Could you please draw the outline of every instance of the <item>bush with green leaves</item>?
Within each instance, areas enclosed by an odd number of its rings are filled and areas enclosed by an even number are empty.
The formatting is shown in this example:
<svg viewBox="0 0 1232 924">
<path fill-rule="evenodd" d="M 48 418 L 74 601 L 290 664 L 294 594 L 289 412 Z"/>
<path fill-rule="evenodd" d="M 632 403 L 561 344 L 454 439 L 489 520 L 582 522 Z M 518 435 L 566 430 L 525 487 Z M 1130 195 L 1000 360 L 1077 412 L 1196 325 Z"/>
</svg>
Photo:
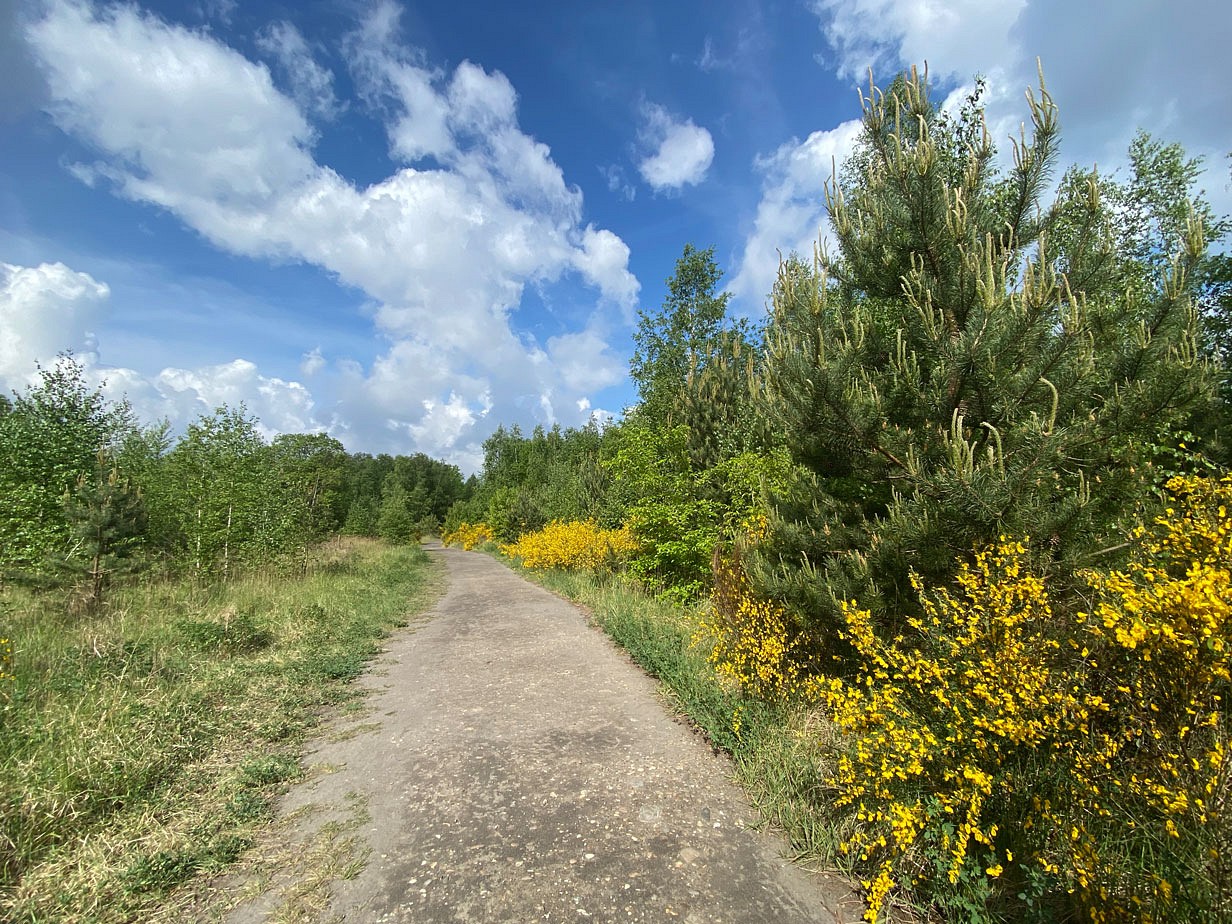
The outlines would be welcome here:
<svg viewBox="0 0 1232 924">
<path fill-rule="evenodd" d="M 109 400 L 100 388 L 89 386 L 84 367 L 69 354 L 62 354 L 53 367 L 40 369 L 40 382 L 14 397 L 0 414 L 0 577 L 47 578 L 56 570 L 56 563 L 69 554 L 75 540 L 64 507 L 65 494 L 75 491 L 81 478 L 93 479 L 99 453 L 111 453 L 136 428 L 129 405 Z"/>
<path fill-rule="evenodd" d="M 787 485 L 791 463 L 785 451 L 743 452 L 705 469 L 693 466 L 690 456 L 690 429 L 682 425 L 663 430 L 626 423 L 621 431 L 614 456 L 608 464 L 613 474 L 613 490 L 627 499 L 627 525 L 640 546 L 629 560 L 629 572 L 675 601 L 692 600 L 709 592 L 712 582 L 712 563 L 716 550 L 742 533 L 753 517 L 764 512 L 766 495 Z"/>
</svg>

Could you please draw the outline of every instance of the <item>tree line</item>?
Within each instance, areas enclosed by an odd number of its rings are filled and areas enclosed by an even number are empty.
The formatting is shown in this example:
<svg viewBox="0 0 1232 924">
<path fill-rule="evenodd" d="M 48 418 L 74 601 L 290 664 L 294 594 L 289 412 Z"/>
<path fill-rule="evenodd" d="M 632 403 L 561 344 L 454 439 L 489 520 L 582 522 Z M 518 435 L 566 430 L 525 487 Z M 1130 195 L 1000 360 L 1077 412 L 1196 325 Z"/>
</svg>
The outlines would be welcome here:
<svg viewBox="0 0 1232 924">
<path fill-rule="evenodd" d="M 656 588 L 684 598 L 708 590 L 715 547 L 736 540 L 756 514 L 767 518 L 767 533 L 751 563 L 765 592 L 788 601 L 819 637 L 832 637 L 838 602 L 857 598 L 884 614 L 910 609 L 909 572 L 944 581 L 972 548 L 1007 531 L 1032 537 L 1032 551 L 1055 572 L 1074 571 L 1108 552 L 1129 521 L 1157 503 L 1162 482 L 1179 468 L 1228 465 L 1228 336 L 1232 287 L 1228 258 L 1210 250 L 1229 230 L 1196 188 L 1202 162 L 1143 133 L 1129 147 L 1127 175 L 1110 177 L 1075 165 L 1058 174 L 1060 121 L 1046 93 L 1032 102 L 1033 133 L 1014 143 L 1010 168 L 1002 172 L 984 124 L 979 89 L 957 113 L 942 112 L 928 97 L 925 82 L 904 75 L 867 102 L 863 134 L 851 158 L 824 191 L 837 237 L 837 253 L 784 259 L 761 324 L 731 318 L 713 250 L 685 246 L 661 309 L 641 311 L 630 371 L 640 399 L 619 421 L 577 429 L 500 429 L 485 444 L 485 461 L 473 494 L 450 511 L 450 522 L 485 521 L 503 542 L 557 519 L 594 519 L 606 526 L 631 524 L 647 557 L 633 565 Z"/>
<path fill-rule="evenodd" d="M 471 491 L 456 467 L 421 455 L 399 456 L 348 453 L 339 441 L 322 433 L 283 434 L 267 442 L 245 408 L 220 407 L 191 423 L 179 438 L 173 438 L 168 423 L 140 426 L 126 401 L 113 401 L 88 383 L 83 366 L 66 353 L 52 367 L 40 369 L 39 383 L 0 401 L 0 581 L 72 589 L 75 605 L 87 609 L 98 606 L 109 583 L 135 571 L 152 568 L 189 575 L 199 581 L 226 581 L 239 571 L 277 563 L 304 569 L 312 546 L 339 532 L 407 542 L 437 528 L 448 509 Z"/>
</svg>

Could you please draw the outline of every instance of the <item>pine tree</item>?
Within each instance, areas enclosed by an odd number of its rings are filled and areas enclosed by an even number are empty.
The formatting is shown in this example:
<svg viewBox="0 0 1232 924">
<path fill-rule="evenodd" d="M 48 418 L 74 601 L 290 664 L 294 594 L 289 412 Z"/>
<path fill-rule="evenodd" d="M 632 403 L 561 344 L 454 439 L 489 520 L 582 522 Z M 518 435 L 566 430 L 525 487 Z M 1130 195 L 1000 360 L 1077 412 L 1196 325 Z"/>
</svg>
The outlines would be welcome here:
<svg viewBox="0 0 1232 924">
<path fill-rule="evenodd" d="M 741 332 L 729 331 L 721 334 L 704 361 L 694 363 L 677 398 L 673 419 L 688 428 L 689 461 L 696 470 L 708 469 L 757 444 L 755 416 L 751 407 L 752 386 L 756 363 L 756 350 Z"/>
<path fill-rule="evenodd" d="M 785 271 L 775 291 L 757 400 L 770 428 L 781 436 L 799 469 L 795 486 L 777 497 L 771 534 L 755 559 L 762 590 L 787 601 L 820 649 L 840 654 L 838 601 L 856 599 L 894 628 L 916 603 L 907 578 L 912 570 L 928 581 L 945 581 L 960 557 L 1004 532 L 1030 536 L 1039 557 L 1061 575 L 1089 563 L 1100 548 L 1120 544 L 1117 522 L 1148 495 L 1152 446 L 1206 391 L 1206 373 L 1196 354 L 1188 274 L 1204 251 L 1200 230 L 1191 222 L 1169 240 L 1170 259 L 1145 263 L 1119 241 L 1105 183 L 1093 172 L 1070 170 L 1051 206 L 1041 204 L 1056 161 L 1058 114 L 1045 88 L 1029 96 L 1033 130 L 1013 142 L 1013 168 L 999 177 L 976 94 L 957 118 L 939 114 L 928 98 L 926 79 L 913 71 L 883 93 L 873 86 L 864 102 L 863 139 L 843 175 L 825 190 L 839 249 L 836 258 L 820 255 L 814 272 Z"/>
<path fill-rule="evenodd" d="M 66 492 L 63 501 L 71 544 L 59 561 L 62 570 L 83 580 L 84 590 L 81 600 L 88 612 L 102 604 L 105 591 L 114 577 L 135 567 L 145 533 L 146 517 L 140 491 L 100 452 L 95 474 L 80 476 L 73 490 Z"/>
</svg>

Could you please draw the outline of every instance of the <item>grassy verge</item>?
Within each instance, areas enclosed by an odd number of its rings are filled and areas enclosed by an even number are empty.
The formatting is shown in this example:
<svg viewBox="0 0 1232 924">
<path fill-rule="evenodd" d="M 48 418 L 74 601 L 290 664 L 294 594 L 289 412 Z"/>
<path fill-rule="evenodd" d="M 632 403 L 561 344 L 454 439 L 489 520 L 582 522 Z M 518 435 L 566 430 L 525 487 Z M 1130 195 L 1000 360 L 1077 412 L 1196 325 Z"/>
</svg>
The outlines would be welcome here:
<svg viewBox="0 0 1232 924">
<path fill-rule="evenodd" d="M 529 578 L 589 609 L 596 623 L 646 671 L 659 680 L 666 695 L 706 736 L 715 747 L 731 754 L 738 779 L 766 823 L 781 829 L 789 839 L 797 859 L 833 869 L 841 863 L 837 848 L 844 836 L 824 808 L 833 800 L 833 792 L 824 784 L 826 751 L 821 745 L 829 730 L 818 726 L 818 718 L 804 712 L 773 706 L 749 697 L 721 681 L 708 662 L 705 650 L 693 642 L 694 621 L 689 611 L 651 597 L 631 582 L 617 578 L 602 579 L 589 572 L 523 571 Z"/>
<path fill-rule="evenodd" d="M 0 598 L 0 635 L 13 639 L 13 677 L 0 688 L 0 919 L 16 922 L 67 921 L 125 921 L 148 915 L 177 886 L 197 876 L 214 874 L 239 858 L 271 816 L 271 798 L 299 773 L 300 742 L 327 708 L 357 696 L 349 684 L 378 649 L 379 639 L 430 604 L 440 581 L 423 551 L 352 540 L 330 549 L 307 577 L 254 576 L 223 587 L 201 588 L 161 582 L 116 591 L 104 613 L 88 620 L 68 619 L 54 601 L 8 590 Z"/>
</svg>

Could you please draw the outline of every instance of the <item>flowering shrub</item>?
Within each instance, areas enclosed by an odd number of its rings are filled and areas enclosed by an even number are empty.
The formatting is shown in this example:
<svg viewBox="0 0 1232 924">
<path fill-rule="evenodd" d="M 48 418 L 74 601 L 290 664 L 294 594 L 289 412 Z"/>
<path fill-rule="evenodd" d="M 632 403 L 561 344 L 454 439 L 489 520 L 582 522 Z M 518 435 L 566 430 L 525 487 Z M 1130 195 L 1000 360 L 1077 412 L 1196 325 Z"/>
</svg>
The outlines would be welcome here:
<svg viewBox="0 0 1232 924">
<path fill-rule="evenodd" d="M 1096 605 L 1078 617 L 1085 632 L 1079 653 L 1090 664 L 1090 680 L 1108 704 L 1108 719 L 1096 725 L 1088 751 L 1079 755 L 1077 776 L 1090 781 L 1097 797 L 1090 799 L 1091 829 L 1098 840 L 1124 839 L 1127 827 L 1134 830 L 1133 843 L 1158 859 L 1150 871 L 1093 857 L 1074 876 L 1089 905 L 1151 906 L 1167 910 L 1170 919 L 1216 920 L 1232 916 L 1232 872 L 1225 854 L 1232 839 L 1228 707 L 1232 687 L 1232 475 L 1220 480 L 1183 476 L 1167 482 L 1172 504 L 1150 529 L 1137 530 L 1138 550 L 1123 571 L 1087 573 Z"/>
<path fill-rule="evenodd" d="M 912 579 L 923 604 L 923 616 L 909 621 L 918 637 L 883 642 L 874 635 L 871 613 L 852 605 L 843 606 L 848 638 L 864 659 L 864 669 L 853 681 L 831 680 L 824 694 L 836 723 L 850 738 L 851 750 L 839 758 L 834 780 L 840 791 L 838 805 L 853 807 L 859 826 L 843 847 L 877 872 L 865 885 L 868 892 L 867 920 L 876 922 L 883 902 L 895 886 L 939 879 L 942 891 L 975 874 L 997 878 L 1016 853 L 1004 845 L 1011 831 L 997 822 L 1026 790 L 1030 762 L 1022 764 L 1021 756 L 1051 743 L 1076 741 L 1091 715 L 1106 708 L 1102 700 L 1066 683 L 1053 666 L 1061 645 L 1048 634 L 1053 613 L 1041 579 L 1021 572 L 1022 544 L 1005 540 L 959 569 L 958 596 L 943 588 L 926 595 L 918 578 Z"/>
<path fill-rule="evenodd" d="M 515 542 L 501 547 L 503 554 L 520 559 L 525 567 L 535 569 L 559 568 L 564 569 L 594 569 L 623 562 L 637 546 L 627 529 L 608 530 L 600 528 L 594 521 L 565 521 L 554 520 L 538 531 L 523 535 Z"/>
<path fill-rule="evenodd" d="M 875 921 L 895 887 L 918 886 L 942 905 L 967 911 L 1016 896 L 1039 916 L 1046 905 L 1060 918 L 1095 921 L 1210 920 L 1232 913 L 1232 887 L 1227 864 L 1229 775 L 1228 738 L 1229 654 L 1232 650 L 1232 478 L 1218 482 L 1177 478 L 1168 484 L 1178 504 L 1136 537 L 1140 544 L 1125 571 L 1086 574 L 1095 606 L 1069 616 L 1054 612 L 1043 579 L 1025 569 L 1025 545 L 1005 538 L 959 570 L 958 593 L 916 585 L 924 615 L 909 621 L 912 638 L 878 639 L 868 611 L 844 606 L 846 634 L 865 662 L 857 678 L 830 681 L 823 694 L 848 745 L 833 774 L 841 805 L 852 809 L 857 827 L 845 845 L 868 875 L 866 920 Z"/>
<path fill-rule="evenodd" d="M 487 542 L 494 541 L 493 533 L 489 526 L 483 523 L 474 524 L 462 522 L 454 530 L 443 533 L 442 540 L 445 545 L 456 545 L 465 550 L 471 550 Z"/>
<path fill-rule="evenodd" d="M 809 659 L 802 635 L 795 631 L 788 613 L 779 602 L 758 597 L 743 566 L 740 550 L 715 553 L 713 568 L 714 589 L 711 596 L 711 605 L 701 616 L 693 642 L 710 645 L 709 660 L 719 676 L 737 684 L 746 691 L 767 702 L 778 703 L 806 696 L 816 683 L 815 673 L 807 669 Z"/>
</svg>

